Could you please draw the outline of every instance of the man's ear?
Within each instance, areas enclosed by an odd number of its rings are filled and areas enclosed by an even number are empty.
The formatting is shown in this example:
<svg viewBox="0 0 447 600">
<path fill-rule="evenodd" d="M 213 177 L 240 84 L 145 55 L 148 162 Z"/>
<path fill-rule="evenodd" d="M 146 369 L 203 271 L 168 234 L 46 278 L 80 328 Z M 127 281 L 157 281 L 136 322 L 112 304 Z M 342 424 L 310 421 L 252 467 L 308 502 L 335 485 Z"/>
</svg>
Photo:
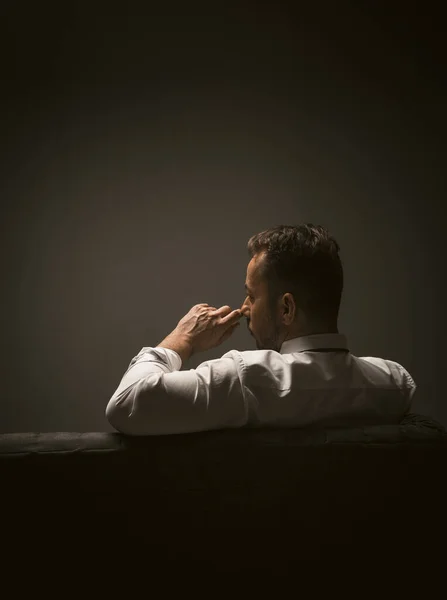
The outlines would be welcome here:
<svg viewBox="0 0 447 600">
<path fill-rule="evenodd" d="M 285 325 L 289 326 L 292 325 L 295 320 L 296 316 L 297 309 L 294 298 L 291 293 L 286 293 L 283 297 L 283 314 L 282 319 Z"/>
</svg>

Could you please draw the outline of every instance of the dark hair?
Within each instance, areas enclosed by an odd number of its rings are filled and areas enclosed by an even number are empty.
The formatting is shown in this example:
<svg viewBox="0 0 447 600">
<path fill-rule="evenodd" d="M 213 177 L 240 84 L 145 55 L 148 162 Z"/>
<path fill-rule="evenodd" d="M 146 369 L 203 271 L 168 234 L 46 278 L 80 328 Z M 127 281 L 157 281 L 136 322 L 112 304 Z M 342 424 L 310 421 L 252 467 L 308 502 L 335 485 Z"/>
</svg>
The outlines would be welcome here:
<svg viewBox="0 0 447 600">
<path fill-rule="evenodd" d="M 279 297 L 287 292 L 292 294 L 298 307 L 309 317 L 326 320 L 337 320 L 343 287 L 343 269 L 339 253 L 340 247 L 325 227 L 319 225 L 304 224 L 295 226 L 280 225 L 266 230 L 252 236 L 248 241 L 247 248 L 251 259 L 258 254 L 264 254 L 259 273 L 267 284 L 271 309 L 274 308 Z"/>
</svg>

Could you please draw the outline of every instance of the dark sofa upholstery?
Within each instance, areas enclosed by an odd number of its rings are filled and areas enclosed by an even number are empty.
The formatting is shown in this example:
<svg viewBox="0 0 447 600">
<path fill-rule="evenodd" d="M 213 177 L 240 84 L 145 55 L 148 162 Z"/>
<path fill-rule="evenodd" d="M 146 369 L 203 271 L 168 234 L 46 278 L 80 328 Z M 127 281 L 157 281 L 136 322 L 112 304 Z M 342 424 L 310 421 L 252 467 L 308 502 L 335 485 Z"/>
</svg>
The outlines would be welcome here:
<svg viewBox="0 0 447 600">
<path fill-rule="evenodd" d="M 138 576 L 152 582 L 176 582 L 195 573 L 203 584 L 243 577 L 259 585 L 267 576 L 294 584 L 308 572 L 326 573 L 329 568 L 345 569 L 346 573 L 371 573 L 377 578 L 387 570 L 400 576 L 414 569 L 432 573 L 443 564 L 445 553 L 447 498 L 447 434 L 442 425 L 423 415 L 409 414 L 399 425 L 317 429 L 254 429 L 217 431 L 183 435 L 136 438 L 114 433 L 20 433 L 0 435 L 0 460 L 2 544 L 8 555 L 3 561 L 3 577 L 18 577 L 24 585 L 23 573 L 34 571 L 52 578 L 96 577 L 96 583 L 114 585 Z"/>
</svg>

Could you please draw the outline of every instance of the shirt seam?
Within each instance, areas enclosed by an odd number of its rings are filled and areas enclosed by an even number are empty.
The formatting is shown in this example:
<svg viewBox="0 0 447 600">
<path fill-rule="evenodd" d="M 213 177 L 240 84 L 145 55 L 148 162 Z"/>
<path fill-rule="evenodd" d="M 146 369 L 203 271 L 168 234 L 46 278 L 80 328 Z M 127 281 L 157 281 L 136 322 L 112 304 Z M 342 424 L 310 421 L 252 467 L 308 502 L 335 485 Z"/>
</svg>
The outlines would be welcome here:
<svg viewBox="0 0 447 600">
<path fill-rule="evenodd" d="M 244 406 L 245 416 L 245 425 L 247 425 L 249 420 L 249 412 L 248 401 L 245 392 L 245 384 L 244 382 L 246 370 L 246 365 L 241 353 L 237 350 L 233 352 L 235 352 L 239 363 L 240 369 L 236 369 L 241 388 L 242 397 Z"/>
</svg>

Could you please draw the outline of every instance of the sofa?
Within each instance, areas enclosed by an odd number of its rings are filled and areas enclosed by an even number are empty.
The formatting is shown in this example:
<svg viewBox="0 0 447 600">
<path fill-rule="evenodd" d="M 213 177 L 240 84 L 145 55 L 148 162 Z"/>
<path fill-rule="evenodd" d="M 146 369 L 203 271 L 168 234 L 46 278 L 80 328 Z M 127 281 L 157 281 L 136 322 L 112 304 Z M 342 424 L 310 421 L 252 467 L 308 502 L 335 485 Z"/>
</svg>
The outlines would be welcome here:
<svg viewBox="0 0 447 600">
<path fill-rule="evenodd" d="M 153 592 L 156 585 L 186 586 L 186 581 L 214 585 L 244 580 L 254 592 L 269 580 L 295 586 L 305 578 L 325 578 L 330 571 L 364 577 L 364 583 L 388 576 L 404 578 L 410 573 L 443 574 L 447 525 L 447 432 L 443 426 L 426 415 L 410 413 L 399 424 L 348 427 L 292 429 L 237 429 L 168 436 L 135 437 L 103 432 L 8 433 L 0 435 L 0 468 L 2 525 L 3 579 L 25 586 L 49 585 L 59 577 L 67 590 L 85 577 L 99 586 L 128 586 L 138 578 Z"/>
</svg>

